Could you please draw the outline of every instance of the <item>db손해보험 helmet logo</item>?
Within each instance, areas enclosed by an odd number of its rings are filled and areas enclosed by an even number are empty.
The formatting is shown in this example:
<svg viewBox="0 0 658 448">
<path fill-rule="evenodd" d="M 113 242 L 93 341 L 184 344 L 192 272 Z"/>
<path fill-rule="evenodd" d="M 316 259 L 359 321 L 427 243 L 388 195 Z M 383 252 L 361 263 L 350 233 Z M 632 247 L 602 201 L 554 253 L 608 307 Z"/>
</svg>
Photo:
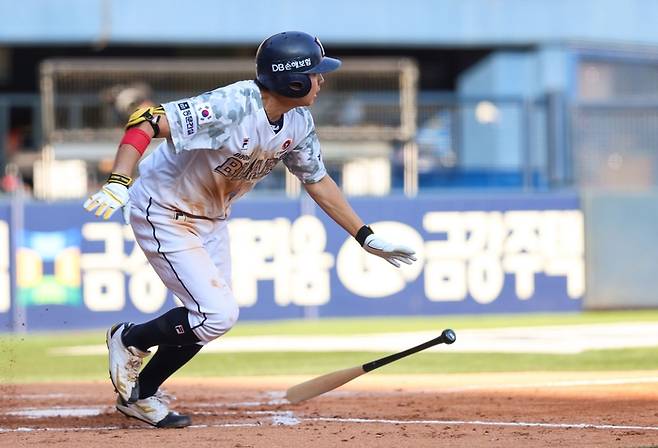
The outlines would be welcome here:
<svg viewBox="0 0 658 448">
<path fill-rule="evenodd" d="M 283 62 L 274 64 L 272 64 L 272 71 L 274 72 L 289 71 L 294 69 L 296 70 L 307 67 L 311 69 L 312 63 L 310 58 L 306 58 L 302 60 L 297 60 L 285 62 L 285 65 Z"/>
</svg>

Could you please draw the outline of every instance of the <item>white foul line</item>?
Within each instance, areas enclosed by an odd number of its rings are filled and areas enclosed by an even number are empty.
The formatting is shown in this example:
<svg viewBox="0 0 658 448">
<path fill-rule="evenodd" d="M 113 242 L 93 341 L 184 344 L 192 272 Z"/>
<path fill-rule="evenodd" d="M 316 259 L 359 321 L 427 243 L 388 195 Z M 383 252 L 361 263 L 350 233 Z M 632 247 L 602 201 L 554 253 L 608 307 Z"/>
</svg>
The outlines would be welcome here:
<svg viewBox="0 0 658 448">
<path fill-rule="evenodd" d="M 111 430 L 155 430 L 158 428 L 147 426 L 138 426 L 132 425 L 130 426 L 111 426 L 89 427 L 64 427 L 60 428 L 38 427 L 0 428 L 0 433 L 25 432 L 65 432 Z M 188 427 L 192 429 L 207 428 L 243 427 L 253 427 L 262 426 L 262 424 L 256 423 L 227 423 L 225 424 L 197 425 L 192 425 Z"/>
<path fill-rule="evenodd" d="M 294 426 L 306 422 L 328 422 L 373 424 L 450 425 L 454 426 L 463 425 L 510 427 L 534 427 L 556 429 L 581 429 L 612 430 L 635 430 L 658 431 L 658 426 L 616 425 L 609 424 L 563 423 L 513 422 L 470 420 L 402 420 L 380 419 L 320 417 L 305 418 L 296 416 L 290 411 L 273 412 L 268 410 L 261 413 L 272 415 L 272 426 Z M 15 428 L 0 428 L 0 433 L 23 432 L 56 431 L 60 432 L 67 431 L 85 431 L 141 429 L 152 430 L 156 428 L 141 426 L 131 426 L 124 427 L 115 426 L 95 427 L 53 428 L 40 427 L 36 428 L 25 427 Z M 263 426 L 262 423 L 226 423 L 222 424 L 203 424 L 189 426 L 192 429 L 239 427 L 254 427 Z"/>
<path fill-rule="evenodd" d="M 302 421 L 321 421 L 351 423 L 367 423 L 390 424 L 416 424 L 457 425 L 499 426 L 508 427 L 535 427 L 559 429 L 602 429 L 625 430 L 651 430 L 658 431 L 658 427 L 654 426 L 609 425 L 602 424 L 570 423 L 546 423 L 524 422 L 475 421 L 459 420 L 399 420 L 377 419 L 345 418 L 316 417 L 312 418 L 302 419 Z"/>
</svg>

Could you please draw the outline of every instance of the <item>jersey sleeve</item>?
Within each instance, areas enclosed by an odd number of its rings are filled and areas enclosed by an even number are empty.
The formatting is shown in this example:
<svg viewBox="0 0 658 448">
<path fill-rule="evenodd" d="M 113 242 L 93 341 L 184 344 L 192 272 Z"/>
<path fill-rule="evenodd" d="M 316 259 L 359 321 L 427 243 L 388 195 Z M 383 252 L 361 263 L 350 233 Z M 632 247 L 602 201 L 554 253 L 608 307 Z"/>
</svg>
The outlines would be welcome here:
<svg viewBox="0 0 658 448">
<path fill-rule="evenodd" d="M 236 124 L 239 118 L 244 115 L 244 101 L 240 102 L 235 92 L 226 87 L 207 92 L 200 95 L 163 104 L 170 128 L 171 138 L 176 152 L 199 149 L 216 149 L 221 147 L 229 137 L 232 126 Z"/>
<path fill-rule="evenodd" d="M 327 173 L 322 158 L 320 144 L 310 112 L 307 112 L 307 124 L 306 128 L 307 132 L 305 138 L 282 158 L 284 164 L 290 172 L 300 179 L 301 183 L 315 183 L 321 180 Z"/>
</svg>

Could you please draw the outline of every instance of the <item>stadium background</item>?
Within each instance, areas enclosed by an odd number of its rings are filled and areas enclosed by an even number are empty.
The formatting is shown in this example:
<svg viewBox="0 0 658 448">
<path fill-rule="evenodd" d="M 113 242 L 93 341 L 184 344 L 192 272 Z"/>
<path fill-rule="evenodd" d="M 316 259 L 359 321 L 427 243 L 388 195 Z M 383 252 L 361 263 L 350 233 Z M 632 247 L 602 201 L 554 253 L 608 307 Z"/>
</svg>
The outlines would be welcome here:
<svg viewBox="0 0 658 448">
<path fill-rule="evenodd" d="M 651 220 L 655 213 L 657 101 L 656 82 L 658 35 L 646 20 L 658 7 L 649 2 L 575 2 L 470 1 L 433 3 L 417 1 L 380 8 L 370 1 L 348 7 L 354 13 L 338 17 L 343 5 L 254 4 L 255 11 L 246 18 L 241 2 L 202 2 L 190 10 L 173 1 L 156 8 L 119 1 L 93 1 L 0 3 L 0 151 L 7 199 L 2 206 L 0 317 L 4 328 L 60 328 L 65 315 L 68 327 L 106 325 L 122 315 L 134 319 L 169 306 L 147 271 L 141 272 L 138 252 L 127 269 L 125 261 L 133 252 L 129 234 L 122 243 L 116 224 L 96 223 L 63 199 L 78 201 L 105 180 L 126 111 L 144 99 L 166 101 L 253 76 L 251 58 L 261 38 L 282 29 L 303 28 L 319 35 L 333 54 L 346 59 L 346 70 L 328 83 L 315 111 L 329 169 L 369 222 L 396 221 L 386 231 L 412 237 L 422 258 L 419 267 L 396 273 L 354 252 L 342 233 L 299 194 L 299 185 L 280 168 L 235 210 L 234 217 L 248 220 L 252 228 L 232 250 L 238 266 L 255 257 L 259 266 L 235 279 L 245 319 L 360 314 L 476 313 L 655 306 Z M 365 291 L 371 282 L 340 278 L 370 269 L 370 278 L 388 279 L 380 290 Z M 319 262 L 294 286 L 294 260 L 302 257 Z M 311 245 L 323 258 L 295 251 L 295 243 L 319 233 Z M 154 296 L 141 310 L 130 290 Z M 262 226 L 270 220 L 285 220 L 281 227 Z M 607 17 L 615 13 L 615 27 L 607 26 Z M 144 13 L 151 18 L 143 23 L 135 20 Z M 284 238 L 289 247 L 273 247 Z"/>
<path fill-rule="evenodd" d="M 563 338 L 552 345 L 556 333 L 541 333 L 541 326 L 576 323 L 613 325 L 589 332 L 583 327 L 579 348 L 620 349 L 614 352 L 583 355 L 585 370 L 634 370 L 655 382 L 657 256 L 658 4 L 648 0 L 160 1 L 156 4 L 123 0 L 0 1 L 0 382 L 99 379 L 103 353 L 94 351 L 100 330 L 119 320 L 143 321 L 166 310 L 177 302 L 163 290 L 118 216 L 105 223 L 89 215 L 80 207 L 86 195 L 105 182 L 126 112 L 142 100 L 167 101 L 254 76 L 252 60 L 258 43 L 266 36 L 283 30 L 302 30 L 319 36 L 329 54 L 345 60 L 344 69 L 329 76 L 314 110 L 327 166 L 366 222 L 394 240 L 406 241 L 418 251 L 419 263 L 398 271 L 368 257 L 300 191 L 299 184 L 280 168 L 233 208 L 232 225 L 233 284 L 241 307 L 237 336 L 298 333 L 310 340 L 314 327 L 322 334 L 382 333 L 391 330 L 419 334 L 441 325 L 466 328 L 463 349 L 475 353 L 476 358 L 421 358 L 401 373 L 453 372 L 444 360 L 461 362 L 465 372 L 568 370 L 568 360 L 513 359 L 493 354 L 498 349 L 509 352 L 567 353 L 574 341 Z M 366 360 L 397 345 L 348 343 L 370 353 L 364 360 L 335 347 L 336 358 L 314 367 L 287 353 L 244 359 L 250 366 L 229 368 L 221 375 L 312 374 Z M 51 370 L 36 369 L 41 350 L 56 340 L 67 350 L 88 344 L 91 363 L 52 358 Z M 501 334 L 489 340 L 485 332 L 490 327 L 538 326 L 527 333 Z M 215 371 L 202 359 L 188 374 L 213 377 Z M 611 331 L 637 335 L 629 344 L 605 338 Z M 276 355 L 298 368 L 276 366 Z M 523 346 L 504 345 L 512 339 L 531 341 Z M 649 347 L 641 356 L 630 347 Z"/>
</svg>

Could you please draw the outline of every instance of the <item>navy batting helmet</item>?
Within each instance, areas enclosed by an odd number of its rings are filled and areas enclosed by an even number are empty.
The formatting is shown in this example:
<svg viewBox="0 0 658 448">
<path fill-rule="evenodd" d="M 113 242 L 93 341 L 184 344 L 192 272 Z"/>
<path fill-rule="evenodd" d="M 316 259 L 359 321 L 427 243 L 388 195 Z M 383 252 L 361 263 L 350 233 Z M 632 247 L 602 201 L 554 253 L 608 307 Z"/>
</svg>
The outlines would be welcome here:
<svg viewBox="0 0 658 448">
<path fill-rule="evenodd" d="M 261 43 L 256 54 L 256 61 L 257 81 L 268 89 L 283 96 L 295 98 L 300 98 L 308 94 L 311 88 L 310 73 L 325 73 L 338 69 L 341 64 L 340 60 L 325 56 L 324 49 L 318 38 L 303 32 L 289 31 L 271 36 Z"/>
</svg>

